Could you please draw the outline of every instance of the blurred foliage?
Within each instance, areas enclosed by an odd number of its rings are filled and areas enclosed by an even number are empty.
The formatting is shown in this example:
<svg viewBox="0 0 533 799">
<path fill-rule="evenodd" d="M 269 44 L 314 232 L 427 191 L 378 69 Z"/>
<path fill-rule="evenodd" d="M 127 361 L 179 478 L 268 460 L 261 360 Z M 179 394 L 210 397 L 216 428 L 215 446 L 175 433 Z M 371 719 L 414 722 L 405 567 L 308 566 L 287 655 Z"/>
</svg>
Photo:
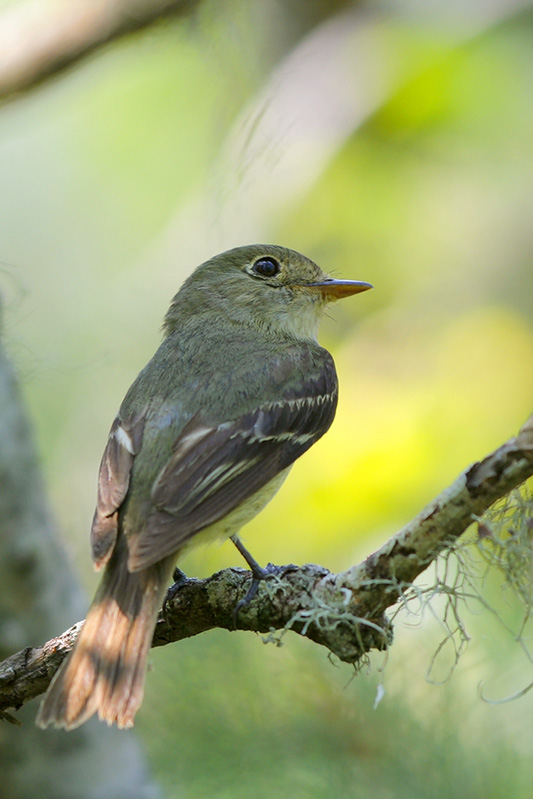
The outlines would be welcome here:
<svg viewBox="0 0 533 799">
<path fill-rule="evenodd" d="M 204 3 L 192 20 L 166 23 L 107 48 L 64 77 L 2 108 L 0 119 L 0 281 L 6 307 L 5 336 L 25 386 L 57 514 L 89 590 L 93 589 L 87 542 L 97 467 L 109 426 L 127 386 L 158 345 L 158 330 L 168 302 L 192 267 L 218 249 L 265 238 L 302 250 L 334 274 L 372 281 L 376 290 L 329 310 L 320 341 L 334 352 L 342 388 L 334 428 L 294 469 L 282 492 L 245 533 L 252 551 L 261 562 L 319 562 L 332 569 L 346 568 L 384 541 L 462 470 L 513 434 L 531 410 L 533 392 L 532 127 L 533 11 L 490 10 L 446 16 L 444 2 L 409 12 L 395 1 L 364 9 L 345 3 L 341 27 L 352 25 L 368 48 L 368 92 L 376 91 L 368 113 L 344 135 L 320 167 L 309 153 L 316 177 L 300 192 L 290 192 L 290 177 L 278 180 L 279 208 L 257 222 L 251 206 L 246 241 L 235 241 L 236 231 L 202 210 L 205 197 L 216 197 L 220 214 L 251 192 L 246 170 L 231 190 L 225 171 L 232 137 L 252 118 L 251 136 L 261 141 L 263 90 L 280 91 L 272 70 L 288 62 L 303 36 L 330 31 L 327 17 L 307 35 L 304 4 L 234 0 L 226 4 Z M 454 674 L 443 687 L 424 681 L 443 630 L 431 615 L 397 617 L 395 643 L 388 658 L 375 657 L 370 672 L 352 680 L 348 667 L 335 668 L 317 648 L 288 634 L 281 649 L 262 645 L 259 637 L 215 632 L 156 652 L 138 725 L 166 797 L 318 797 L 506 797 L 525 798 L 531 795 L 532 696 L 499 707 L 482 703 L 476 686 L 484 679 L 491 696 L 508 694 L 530 682 L 530 667 L 510 635 L 477 608 L 462 617 L 471 641 Z M 231 545 L 189 556 L 184 571 L 197 575 L 240 562 Z M 303 83 L 286 113 L 297 118 L 309 88 Z M 387 690 L 377 709 L 372 709 L 378 682 Z M 345 66 L 346 86 L 355 78 L 348 51 Z M 377 91 L 371 73 L 377 61 L 383 74 Z M 502 603 L 499 583 L 494 587 L 493 604 Z M 327 114 L 326 99 L 314 112 Z"/>
</svg>

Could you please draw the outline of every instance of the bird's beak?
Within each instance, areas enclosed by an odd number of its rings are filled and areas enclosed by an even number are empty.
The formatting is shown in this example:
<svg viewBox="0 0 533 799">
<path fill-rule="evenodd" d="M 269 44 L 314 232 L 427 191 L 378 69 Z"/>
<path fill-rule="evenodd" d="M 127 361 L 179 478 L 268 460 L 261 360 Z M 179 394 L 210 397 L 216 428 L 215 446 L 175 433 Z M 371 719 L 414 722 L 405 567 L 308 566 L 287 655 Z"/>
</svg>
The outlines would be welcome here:
<svg viewBox="0 0 533 799">
<path fill-rule="evenodd" d="M 363 281 L 339 280 L 331 278 L 327 278 L 319 282 L 307 284 L 307 287 L 313 288 L 320 292 L 324 297 L 334 299 L 340 299 L 355 294 L 360 293 L 373 288 L 372 284 Z"/>
</svg>

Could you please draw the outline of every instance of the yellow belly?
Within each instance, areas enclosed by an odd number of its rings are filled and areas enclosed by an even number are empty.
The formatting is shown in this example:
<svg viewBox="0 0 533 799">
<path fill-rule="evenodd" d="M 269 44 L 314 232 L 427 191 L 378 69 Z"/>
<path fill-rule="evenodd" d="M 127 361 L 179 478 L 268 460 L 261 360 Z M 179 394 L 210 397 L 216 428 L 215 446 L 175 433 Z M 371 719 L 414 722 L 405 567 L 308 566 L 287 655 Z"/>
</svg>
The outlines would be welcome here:
<svg viewBox="0 0 533 799">
<path fill-rule="evenodd" d="M 201 546 L 224 540 L 234 535 L 263 509 L 278 491 L 290 471 L 290 466 L 281 472 L 261 489 L 242 503 L 222 519 L 197 533 L 181 548 L 180 555 L 187 554 L 194 549 Z"/>
</svg>

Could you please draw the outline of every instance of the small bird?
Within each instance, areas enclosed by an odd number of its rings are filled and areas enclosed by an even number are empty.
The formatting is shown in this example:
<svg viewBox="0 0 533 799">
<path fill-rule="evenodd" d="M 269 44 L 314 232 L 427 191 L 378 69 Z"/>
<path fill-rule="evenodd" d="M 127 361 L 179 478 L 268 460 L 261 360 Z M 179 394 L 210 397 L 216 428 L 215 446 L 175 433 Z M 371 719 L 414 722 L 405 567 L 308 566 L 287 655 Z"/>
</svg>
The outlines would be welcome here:
<svg viewBox="0 0 533 799">
<path fill-rule="evenodd" d="M 174 298 L 164 320 L 164 341 L 130 388 L 113 423 L 100 466 L 97 504 L 91 531 L 92 556 L 96 570 L 105 569 L 75 646 L 56 674 L 41 705 L 36 724 L 73 730 L 98 712 L 99 718 L 120 728 L 131 727 L 143 699 L 146 664 L 156 622 L 177 558 L 192 547 L 231 537 L 243 554 L 247 554 L 237 536 L 240 529 L 264 508 L 282 484 L 295 460 L 327 431 L 335 416 L 338 388 L 333 357 L 316 342 L 318 322 L 328 302 L 373 288 L 367 282 L 331 279 L 312 261 L 295 251 L 272 245 L 249 245 L 219 254 L 195 269 Z"/>
</svg>

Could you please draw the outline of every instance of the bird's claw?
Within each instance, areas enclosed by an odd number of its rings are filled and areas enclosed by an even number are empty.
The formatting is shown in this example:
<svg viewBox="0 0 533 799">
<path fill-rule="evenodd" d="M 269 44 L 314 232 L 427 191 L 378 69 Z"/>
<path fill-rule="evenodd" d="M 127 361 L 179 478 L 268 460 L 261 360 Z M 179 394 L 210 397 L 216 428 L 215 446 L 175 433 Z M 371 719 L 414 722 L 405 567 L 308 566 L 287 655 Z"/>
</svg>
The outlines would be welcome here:
<svg viewBox="0 0 533 799">
<path fill-rule="evenodd" d="M 237 629 L 238 616 L 243 607 L 247 607 L 257 594 L 260 584 L 264 581 L 272 577 L 282 578 L 288 572 L 296 570 L 298 568 L 293 564 L 282 566 L 278 566 L 269 562 L 265 568 L 260 567 L 256 564 L 252 571 L 252 581 L 246 596 L 237 603 L 233 611 L 233 620 L 234 628 Z"/>
<path fill-rule="evenodd" d="M 166 624 L 169 624 L 168 612 L 170 603 L 182 587 L 188 582 L 188 578 L 182 570 L 177 567 L 174 570 L 172 575 L 173 583 L 168 589 L 162 606 L 162 615 Z"/>
</svg>

